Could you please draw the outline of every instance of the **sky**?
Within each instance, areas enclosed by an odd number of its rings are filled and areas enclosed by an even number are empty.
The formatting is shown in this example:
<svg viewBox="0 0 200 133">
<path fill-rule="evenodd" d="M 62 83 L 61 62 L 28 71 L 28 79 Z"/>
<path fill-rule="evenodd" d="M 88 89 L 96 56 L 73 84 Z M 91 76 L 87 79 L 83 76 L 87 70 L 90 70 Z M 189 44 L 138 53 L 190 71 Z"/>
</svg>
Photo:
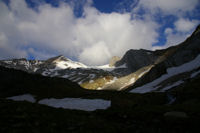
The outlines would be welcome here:
<svg viewBox="0 0 200 133">
<path fill-rule="evenodd" d="M 87 65 L 101 65 L 109 63 L 109 60 L 114 56 L 123 56 L 128 49 L 145 49 L 152 50 L 166 48 L 180 43 L 186 39 L 194 30 L 199 23 L 200 25 L 200 0 L 0 0 L 0 59 L 20 58 L 35 59 L 47 59 L 55 56 L 62 55 L 73 60 L 82 62 Z"/>
</svg>

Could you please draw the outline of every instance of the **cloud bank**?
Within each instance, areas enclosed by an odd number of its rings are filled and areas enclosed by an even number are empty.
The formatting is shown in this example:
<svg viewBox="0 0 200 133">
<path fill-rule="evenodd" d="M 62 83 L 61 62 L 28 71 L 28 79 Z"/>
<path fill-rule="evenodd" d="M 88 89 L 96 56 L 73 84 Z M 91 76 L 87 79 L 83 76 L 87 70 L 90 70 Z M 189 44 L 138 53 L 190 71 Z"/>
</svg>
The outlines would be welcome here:
<svg viewBox="0 0 200 133">
<path fill-rule="evenodd" d="M 135 14 L 142 8 L 148 9 L 151 13 L 146 14 L 141 18 L 136 17 L 132 18 L 133 14 L 128 12 L 122 13 L 113 12 L 111 13 L 103 13 L 99 11 L 90 4 L 93 2 L 86 3 L 84 6 L 83 16 L 77 18 L 74 14 L 74 10 L 72 6 L 66 3 L 60 3 L 59 7 L 53 7 L 48 4 L 43 4 L 39 6 L 37 12 L 28 6 L 24 0 L 11 0 L 8 7 L 5 3 L 0 2 L 0 59 L 27 57 L 31 55 L 38 59 L 43 59 L 62 54 L 67 57 L 75 59 L 88 65 L 99 65 L 106 64 L 112 56 L 122 56 L 128 49 L 138 49 L 142 48 L 147 49 L 152 49 L 152 44 L 157 43 L 159 34 L 158 30 L 160 26 L 151 16 L 153 14 L 158 10 L 170 14 L 177 11 L 181 14 L 185 11 L 190 11 L 195 8 L 196 0 L 187 1 L 189 0 L 175 0 L 171 1 L 159 0 L 150 1 L 141 0 L 134 10 Z M 170 42 L 173 38 L 174 35 L 178 35 L 182 38 L 197 25 L 198 21 L 194 20 L 185 19 L 179 14 L 178 19 L 174 24 L 175 26 L 174 30 L 170 28 L 166 29 L 167 45 L 175 42 Z M 178 4 L 170 4 L 175 1 Z M 188 8 L 187 4 L 191 5 Z"/>
<path fill-rule="evenodd" d="M 185 0 L 139 0 L 139 2 L 137 6 L 133 10 L 133 12 L 140 12 L 141 10 L 145 13 L 143 14 L 146 15 L 153 17 L 155 19 L 159 17 L 162 18 L 171 16 L 175 18 L 175 21 L 171 24 L 170 25 L 171 22 L 167 19 L 165 19 L 166 23 L 169 21 L 169 27 L 166 26 L 164 30 L 164 34 L 166 41 L 162 46 L 156 46 L 152 47 L 153 50 L 166 48 L 171 46 L 176 45 L 184 41 L 193 31 L 199 23 L 199 19 L 193 19 L 192 17 L 195 13 L 195 12 L 199 14 L 199 10 L 198 12 L 197 7 L 200 3 L 200 2 L 199 0 L 189 0 L 191 1 Z"/>
<path fill-rule="evenodd" d="M 158 35 L 156 32 L 157 24 L 150 20 L 131 20 L 131 14 L 127 13 L 124 14 L 116 13 L 105 14 L 100 12 L 89 4 L 84 7 L 84 17 L 76 18 L 73 13 L 73 9 L 68 4 L 62 3 L 58 8 L 45 4 L 40 6 L 37 12 L 32 10 L 31 8 L 28 8 L 24 0 L 11 0 L 9 9 L 4 3 L 0 2 L 0 7 L 1 11 L 0 15 L 1 19 L 0 26 L 1 58 L 10 57 L 25 57 L 31 54 L 37 58 L 45 58 L 52 55 L 62 54 L 68 57 L 75 58 L 84 63 L 90 65 L 94 65 L 105 64 L 114 55 L 122 56 L 129 48 L 145 48 L 150 49 L 152 43 L 156 42 L 156 38 Z M 2 52 L 6 50 L 6 54 Z"/>
<path fill-rule="evenodd" d="M 139 3 L 138 7 L 140 8 L 144 8 L 144 9 L 152 12 L 153 13 L 162 11 L 160 12 L 163 12 L 165 14 L 170 14 L 183 15 L 183 13 L 194 10 L 197 5 L 198 5 L 199 1 L 200 0 L 140 0 Z"/>
</svg>

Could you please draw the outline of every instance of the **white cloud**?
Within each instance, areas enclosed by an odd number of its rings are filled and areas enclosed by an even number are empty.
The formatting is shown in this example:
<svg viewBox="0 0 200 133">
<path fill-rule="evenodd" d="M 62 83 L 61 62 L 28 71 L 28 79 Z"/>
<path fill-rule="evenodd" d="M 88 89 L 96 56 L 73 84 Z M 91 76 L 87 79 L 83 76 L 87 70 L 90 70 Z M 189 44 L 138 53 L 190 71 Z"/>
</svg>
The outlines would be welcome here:
<svg viewBox="0 0 200 133">
<path fill-rule="evenodd" d="M 189 19 L 185 19 L 181 18 L 179 20 L 175 22 L 175 27 L 177 31 L 182 32 L 189 32 L 195 28 L 199 22 L 197 21 L 199 20 L 192 20 L 190 21 Z"/>
<path fill-rule="evenodd" d="M 176 45 L 184 41 L 185 39 L 186 41 L 186 38 L 191 34 L 187 34 L 175 33 L 171 33 L 173 34 L 168 34 L 166 37 L 167 41 L 166 42 L 165 47 L 167 47 L 171 46 Z"/>
<path fill-rule="evenodd" d="M 161 49 L 169 47 L 175 45 L 179 44 L 184 41 L 190 36 L 198 24 L 198 20 L 191 20 L 180 18 L 176 21 L 175 20 L 174 26 L 175 28 L 174 29 L 170 28 L 166 28 L 164 32 L 166 37 L 166 42 L 164 46 L 157 46 L 152 49 Z"/>
<path fill-rule="evenodd" d="M 146 8 L 144 9 L 148 9 L 153 13 L 161 10 L 163 13 L 177 15 L 180 13 L 193 10 L 197 5 L 199 1 L 200 0 L 140 0 L 139 5 L 141 7 Z"/>
<path fill-rule="evenodd" d="M 173 30 L 172 28 L 166 28 L 164 32 L 166 35 L 171 34 L 172 34 Z"/>
<path fill-rule="evenodd" d="M 14 16 L 9 10 L 8 8 L 4 3 L 0 2 L 0 37 L 0 57 L 1 59 L 10 58 L 19 58 L 27 56 L 26 52 L 22 49 L 16 44 L 21 44 L 23 43 L 21 39 L 20 38 L 20 34 L 17 29 L 15 23 L 17 23 L 17 21 Z"/>
<path fill-rule="evenodd" d="M 103 42 L 105 47 L 106 46 L 110 56 L 107 56 L 106 60 L 104 60 L 104 63 L 107 63 L 111 56 L 118 55 L 116 56 L 121 56 L 128 50 L 132 48 L 138 49 L 140 48 L 144 48 L 151 49 L 151 47 L 152 43 L 156 42 L 157 33 L 155 31 L 157 27 L 156 23 L 153 22 L 149 20 L 130 20 L 130 14 L 120 14 L 116 13 L 106 14 L 100 13 L 96 10 L 93 8 L 88 8 L 86 11 L 86 17 L 78 20 L 77 25 L 76 35 L 78 36 L 77 40 L 75 42 L 76 45 L 83 45 L 87 47 L 91 47 L 96 44 L 100 42 Z M 146 39 L 143 38 L 145 37 Z"/>
<path fill-rule="evenodd" d="M 110 59 L 111 57 L 110 53 L 105 43 L 104 42 L 100 42 L 96 44 L 84 49 L 79 56 L 80 61 L 83 62 L 87 62 L 88 65 L 96 65 L 103 64 L 108 60 L 106 59 Z"/>
<path fill-rule="evenodd" d="M 166 46 L 169 46 L 176 45 L 182 42 L 188 37 L 189 37 L 194 30 L 198 24 L 198 20 L 192 20 L 181 18 L 179 18 L 174 24 L 175 28 L 174 29 L 168 28 L 165 30 L 167 42 L 166 41 Z"/>
<path fill-rule="evenodd" d="M 137 49 L 142 48 L 151 49 L 151 45 L 157 41 L 156 39 L 158 35 L 156 31 L 159 25 L 148 18 L 131 20 L 131 14 L 127 13 L 122 14 L 116 13 L 105 14 L 100 12 L 89 4 L 84 8 L 84 16 L 80 18 L 76 18 L 73 12 L 73 8 L 68 5 L 63 3 L 57 8 L 44 4 L 40 6 L 37 12 L 33 11 L 32 9 L 28 8 L 24 0 L 11 0 L 10 7 L 9 9 L 3 2 L 0 2 L 0 30 L 1 34 L 0 39 L 0 45 L 4 49 L 0 48 L 1 58 L 14 56 L 17 57 L 27 57 L 28 54 L 32 54 L 39 58 L 46 58 L 52 55 L 57 55 L 62 54 L 68 57 L 72 57 L 78 59 L 86 64 L 95 65 L 108 63 L 108 61 L 113 55 L 121 56 L 129 49 L 133 48 Z"/>
<path fill-rule="evenodd" d="M 191 16 L 194 11 L 197 11 L 196 8 L 200 2 L 199 0 L 139 0 L 139 1 L 138 5 L 134 8 L 133 9 L 133 16 L 137 18 L 137 17 L 150 16 L 155 21 L 160 21 L 158 20 L 157 20 L 157 15 L 161 15 L 158 18 L 161 19 L 166 17 L 167 16 L 173 16 L 174 19 L 178 19 L 174 22 L 169 22 L 169 27 L 172 23 L 175 26 L 172 28 L 166 28 L 164 32 L 165 36 L 162 38 L 166 37 L 166 43 L 161 46 L 156 46 L 152 47 L 153 50 L 158 49 L 166 48 L 170 46 L 176 45 L 184 41 L 192 32 L 195 28 L 196 26 L 199 22 L 199 20 L 192 20 L 188 19 L 188 15 Z M 163 23 L 161 20 L 161 23 L 167 24 L 168 22 L 167 18 Z M 142 15 L 138 16 L 138 15 L 142 10 Z M 162 24 L 161 25 L 163 28 Z"/>
</svg>

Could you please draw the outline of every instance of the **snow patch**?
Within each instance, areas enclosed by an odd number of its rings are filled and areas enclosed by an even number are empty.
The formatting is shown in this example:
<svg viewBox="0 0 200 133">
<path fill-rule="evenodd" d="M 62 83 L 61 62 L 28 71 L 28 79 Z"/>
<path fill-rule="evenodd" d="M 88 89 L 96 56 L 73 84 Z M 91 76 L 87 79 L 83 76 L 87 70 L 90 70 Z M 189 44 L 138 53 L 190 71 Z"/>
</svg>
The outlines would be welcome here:
<svg viewBox="0 0 200 133">
<path fill-rule="evenodd" d="M 23 94 L 25 95 L 14 96 L 6 98 L 7 99 L 13 100 L 16 101 L 27 101 L 33 103 L 37 102 L 36 101 L 34 97 L 35 96 L 33 96 L 29 94 Z"/>
<path fill-rule="evenodd" d="M 37 68 L 35 68 L 34 67 L 33 72 L 35 72 L 39 69 Z"/>
<path fill-rule="evenodd" d="M 170 89 L 179 85 L 183 83 L 183 81 L 178 81 L 174 83 L 168 86 L 167 86 L 159 91 L 160 92 L 164 92 Z"/>
<path fill-rule="evenodd" d="M 116 78 L 115 76 L 114 78 L 105 84 L 105 85 L 114 83 L 117 79 L 118 80 L 117 76 Z"/>
<path fill-rule="evenodd" d="M 200 74 L 200 70 L 198 71 L 197 71 L 191 74 L 190 78 L 193 78 L 199 74 Z"/>
<path fill-rule="evenodd" d="M 94 81 L 95 80 L 90 80 L 89 83 L 93 83 Z"/>
<path fill-rule="evenodd" d="M 107 71 L 111 71 L 115 69 L 115 67 L 110 67 L 109 64 L 105 64 L 107 65 L 97 66 L 90 66 L 89 68 L 97 69 L 101 69 Z"/>
<path fill-rule="evenodd" d="M 5 63 L 10 64 L 13 62 L 9 60 L 6 61 L 2 61 Z"/>
<path fill-rule="evenodd" d="M 43 104 L 49 106 L 57 108 L 72 109 L 88 111 L 93 111 L 99 109 L 106 109 L 110 107 L 111 105 L 111 101 L 100 99 L 89 99 L 73 98 L 69 98 L 59 99 L 52 98 L 48 99 L 43 99 L 38 102 L 39 104 Z M 6 98 L 7 99 L 17 101 L 27 101 L 35 104 L 36 100 L 33 95 L 27 94 L 25 94 L 23 95 L 14 96 Z"/>
<path fill-rule="evenodd" d="M 83 78 L 79 77 L 77 79 L 76 77 L 73 81 L 73 82 L 77 82 Z"/>
<path fill-rule="evenodd" d="M 82 80 L 77 83 L 80 85 L 83 83 L 83 80 Z"/>
<path fill-rule="evenodd" d="M 37 103 L 46 105 L 57 108 L 72 109 L 88 111 L 93 111 L 99 109 L 106 109 L 111 106 L 111 101 L 104 100 L 100 99 L 87 99 L 75 98 L 71 98 L 57 99 L 52 98 L 48 99 L 44 99 L 39 101 L 39 102 Z"/>
<path fill-rule="evenodd" d="M 198 55 L 195 59 L 191 61 L 180 66 L 169 68 L 167 70 L 167 74 L 162 75 L 162 76 L 155 80 L 140 87 L 138 87 L 130 91 L 130 92 L 135 93 L 145 93 L 149 92 L 154 91 L 158 88 L 154 87 L 156 86 L 163 81 L 175 75 L 185 72 L 190 71 L 194 69 L 199 67 L 200 65 L 200 55 Z"/>
<path fill-rule="evenodd" d="M 70 68 L 74 69 L 79 68 L 87 68 L 87 66 L 81 63 L 72 61 L 70 60 L 66 61 L 55 61 L 56 65 L 55 71 L 56 70 L 65 69 Z"/>
<path fill-rule="evenodd" d="M 97 90 L 102 90 L 102 88 L 100 87 L 98 87 Z"/>
<path fill-rule="evenodd" d="M 66 74 L 66 75 L 61 76 L 64 78 L 68 78 L 70 76 Z"/>
<path fill-rule="evenodd" d="M 87 68 L 100 69 L 107 71 L 113 71 L 114 69 L 121 68 L 127 68 L 127 65 L 125 64 L 122 65 L 117 67 L 113 66 L 111 66 L 113 67 L 109 66 L 109 64 L 105 64 L 107 65 L 97 66 L 91 66 Z"/>
<path fill-rule="evenodd" d="M 127 67 L 126 63 L 122 65 L 115 68 L 127 68 Z"/>
</svg>

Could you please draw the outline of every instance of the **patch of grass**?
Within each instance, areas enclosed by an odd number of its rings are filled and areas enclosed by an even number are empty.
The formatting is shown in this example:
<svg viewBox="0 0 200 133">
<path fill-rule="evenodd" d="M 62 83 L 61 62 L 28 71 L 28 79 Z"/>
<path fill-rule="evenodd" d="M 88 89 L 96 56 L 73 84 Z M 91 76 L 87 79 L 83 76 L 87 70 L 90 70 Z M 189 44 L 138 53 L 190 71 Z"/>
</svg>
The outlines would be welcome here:
<svg viewBox="0 0 200 133">
<path fill-rule="evenodd" d="M 81 87 L 92 90 L 95 90 L 99 87 L 103 87 L 106 83 L 111 81 L 111 79 L 112 81 L 114 77 L 112 76 L 104 76 L 106 77 L 101 77 L 93 80 L 93 82 L 87 81 L 81 84 Z"/>
</svg>

